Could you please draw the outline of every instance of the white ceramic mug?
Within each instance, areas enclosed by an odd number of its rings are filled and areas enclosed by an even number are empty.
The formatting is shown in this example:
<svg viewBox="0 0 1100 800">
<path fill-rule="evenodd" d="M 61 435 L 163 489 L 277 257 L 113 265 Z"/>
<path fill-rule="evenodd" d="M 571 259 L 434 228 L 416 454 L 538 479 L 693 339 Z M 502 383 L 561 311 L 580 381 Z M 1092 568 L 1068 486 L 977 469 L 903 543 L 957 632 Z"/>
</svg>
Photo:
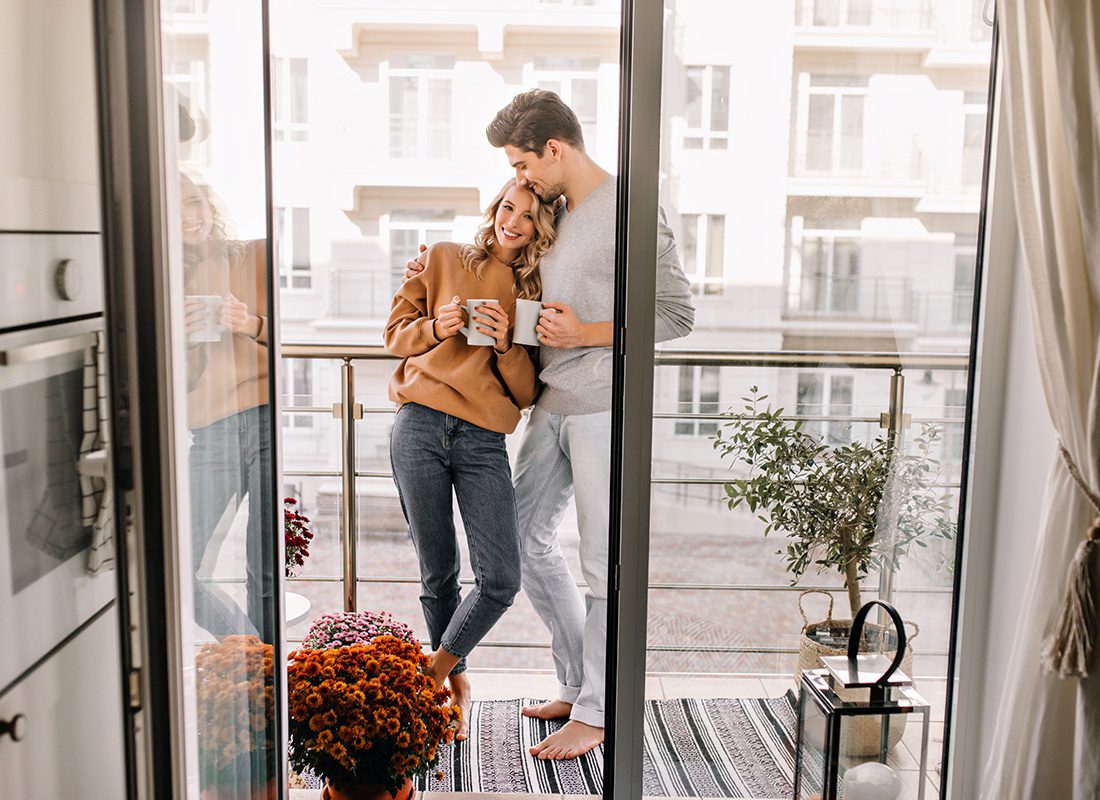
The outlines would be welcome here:
<svg viewBox="0 0 1100 800">
<path fill-rule="evenodd" d="M 496 299 L 471 299 L 463 306 L 468 323 L 459 330 L 466 336 L 469 345 L 480 346 L 492 346 L 496 344 L 496 340 L 492 336 L 476 331 L 477 323 L 473 318 L 479 306 L 490 304 L 500 305 Z"/>
<path fill-rule="evenodd" d="M 221 339 L 223 328 L 219 320 L 221 307 L 223 301 L 222 297 L 215 295 L 186 295 L 185 304 L 200 303 L 203 307 L 203 326 L 187 335 L 187 342 L 215 342 Z"/>
<path fill-rule="evenodd" d="M 512 339 L 514 343 L 531 346 L 539 346 L 536 330 L 544 305 L 539 301 L 516 299 L 515 325 Z"/>
</svg>

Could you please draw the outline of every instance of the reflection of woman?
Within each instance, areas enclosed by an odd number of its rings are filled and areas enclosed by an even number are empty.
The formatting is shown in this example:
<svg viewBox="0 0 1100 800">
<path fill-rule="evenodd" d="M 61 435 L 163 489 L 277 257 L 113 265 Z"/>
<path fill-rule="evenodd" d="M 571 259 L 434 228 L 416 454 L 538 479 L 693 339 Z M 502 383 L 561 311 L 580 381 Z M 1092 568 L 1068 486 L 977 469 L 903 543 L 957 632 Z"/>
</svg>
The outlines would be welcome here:
<svg viewBox="0 0 1100 800">
<path fill-rule="evenodd" d="M 417 552 L 421 575 L 421 600 L 433 650 L 429 673 L 439 686 L 449 677 L 455 703 L 468 712 L 471 688 L 464 672 L 466 657 L 511 604 L 520 586 L 520 555 L 515 502 L 504 435 L 515 430 L 522 409 L 532 404 L 536 391 L 535 367 L 524 347 L 511 344 L 509 329 L 515 314 L 516 298 L 537 299 L 542 294 L 537 264 L 553 241 L 553 212 L 532 193 L 510 181 L 492 202 L 473 245 L 440 243 L 427 250 L 425 270 L 405 283 L 395 297 L 385 333 L 386 346 L 403 359 L 390 382 L 390 397 L 400 405 L 391 435 L 391 458 L 395 480 Z M 460 558 L 452 516 L 452 491 L 456 494 L 468 541 L 475 586 L 462 600 L 458 581 Z M 471 346 L 459 332 L 464 323 L 462 304 L 471 298 L 495 301 L 475 308 L 469 327 L 492 337 L 493 346 Z M 465 720 L 456 736 L 466 738 Z"/>
<path fill-rule="evenodd" d="M 265 250 L 262 243 L 227 240 L 224 227 L 207 193 L 188 177 L 180 175 L 187 325 L 188 422 L 193 438 L 190 453 L 190 474 L 195 620 L 214 636 L 255 632 L 270 641 L 270 624 L 265 609 L 271 596 L 272 576 L 263 567 L 272 563 L 272 457 L 268 392 Z M 234 495 L 239 505 L 246 494 L 249 498 L 245 559 L 247 615 L 224 593 L 197 576 L 213 536 L 219 522 Z"/>
</svg>

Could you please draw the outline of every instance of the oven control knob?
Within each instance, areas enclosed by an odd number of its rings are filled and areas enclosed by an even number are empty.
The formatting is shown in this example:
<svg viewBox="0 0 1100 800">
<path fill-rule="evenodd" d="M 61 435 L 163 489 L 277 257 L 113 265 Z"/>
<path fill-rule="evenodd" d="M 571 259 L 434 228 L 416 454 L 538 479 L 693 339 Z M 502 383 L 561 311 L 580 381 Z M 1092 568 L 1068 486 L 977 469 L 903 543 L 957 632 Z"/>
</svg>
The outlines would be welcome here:
<svg viewBox="0 0 1100 800">
<path fill-rule="evenodd" d="M 21 714 L 17 714 L 9 720 L 0 720 L 0 740 L 6 735 L 10 735 L 13 741 L 17 742 L 21 740 L 25 737 L 27 724 L 25 715 Z"/>
<path fill-rule="evenodd" d="M 61 300 L 74 301 L 78 299 L 81 291 L 81 275 L 78 263 L 71 259 L 63 259 L 57 265 L 54 277 L 56 290 Z"/>
</svg>

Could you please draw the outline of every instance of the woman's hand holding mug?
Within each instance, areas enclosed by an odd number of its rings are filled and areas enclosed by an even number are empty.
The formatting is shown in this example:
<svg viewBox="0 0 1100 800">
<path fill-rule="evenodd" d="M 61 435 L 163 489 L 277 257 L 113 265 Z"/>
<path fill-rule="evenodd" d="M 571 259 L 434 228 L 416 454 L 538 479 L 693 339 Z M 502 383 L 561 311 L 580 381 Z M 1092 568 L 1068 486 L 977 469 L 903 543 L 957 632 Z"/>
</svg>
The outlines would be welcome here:
<svg viewBox="0 0 1100 800">
<path fill-rule="evenodd" d="M 461 297 L 454 296 L 451 302 L 438 308 L 435 320 L 433 324 L 433 330 L 437 339 L 441 341 L 456 336 L 464 324 L 464 312 Z"/>
<path fill-rule="evenodd" d="M 509 318 L 500 305 L 495 303 L 482 303 L 477 309 L 478 314 L 473 318 L 478 332 L 491 336 L 495 341 L 494 348 L 498 354 L 504 355 L 511 347 L 511 341 L 509 333 Z"/>
</svg>

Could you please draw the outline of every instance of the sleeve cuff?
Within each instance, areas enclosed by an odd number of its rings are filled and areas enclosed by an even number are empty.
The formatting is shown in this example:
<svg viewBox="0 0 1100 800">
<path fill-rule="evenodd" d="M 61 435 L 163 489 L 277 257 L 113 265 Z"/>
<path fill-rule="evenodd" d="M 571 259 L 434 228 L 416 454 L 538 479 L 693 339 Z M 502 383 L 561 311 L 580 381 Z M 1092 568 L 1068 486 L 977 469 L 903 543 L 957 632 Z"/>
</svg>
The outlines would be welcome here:
<svg viewBox="0 0 1100 800">
<path fill-rule="evenodd" d="M 434 332 L 434 318 L 426 318 L 421 321 L 420 326 L 420 335 L 422 339 L 427 346 L 432 347 L 439 344 L 440 340 L 436 336 Z"/>
</svg>

